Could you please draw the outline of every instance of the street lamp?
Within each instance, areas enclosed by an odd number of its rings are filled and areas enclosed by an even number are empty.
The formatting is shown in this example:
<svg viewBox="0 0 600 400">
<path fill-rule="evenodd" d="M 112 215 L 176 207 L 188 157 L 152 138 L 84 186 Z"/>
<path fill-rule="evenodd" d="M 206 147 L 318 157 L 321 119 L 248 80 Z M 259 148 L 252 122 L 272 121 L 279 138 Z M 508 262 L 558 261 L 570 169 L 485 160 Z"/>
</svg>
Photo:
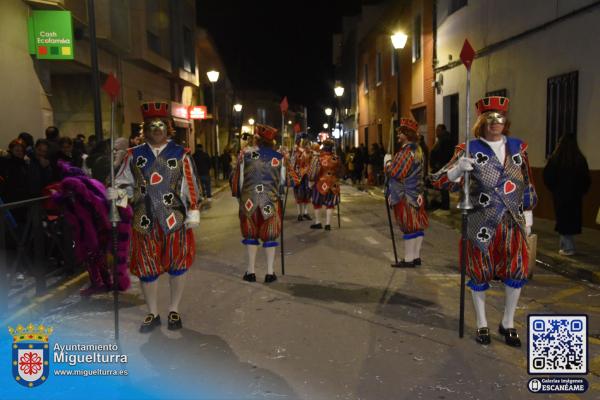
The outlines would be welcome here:
<svg viewBox="0 0 600 400">
<path fill-rule="evenodd" d="M 331 116 L 332 114 L 332 109 L 328 107 L 328 108 L 325 109 L 325 113 L 327 116 Z"/>
<path fill-rule="evenodd" d="M 406 44 L 407 40 L 407 35 L 400 31 L 395 33 L 390 37 L 393 45 L 396 59 L 396 65 L 397 95 L 396 104 L 398 127 L 399 123 L 401 114 L 401 110 L 400 79 L 400 50 L 404 48 Z"/>
<path fill-rule="evenodd" d="M 248 123 L 252 126 L 254 125 L 255 121 L 253 118 L 250 118 L 248 121 Z"/>
<path fill-rule="evenodd" d="M 239 103 L 236 103 L 233 107 L 235 111 L 239 113 L 240 112 L 242 111 L 243 107 L 243 105 Z"/>
<path fill-rule="evenodd" d="M 343 86 L 338 82 L 334 88 L 334 92 L 337 98 L 337 121 L 335 129 L 339 130 L 338 131 L 339 139 L 343 139 L 343 132 L 341 120 L 341 108 L 340 104 L 342 95 L 343 97 L 344 91 L 345 91 Z M 343 145 L 339 144 L 341 148 L 341 146 Z"/>
<path fill-rule="evenodd" d="M 218 181 L 219 165 L 219 159 L 218 161 L 219 153 L 219 144 L 218 121 L 218 110 L 216 104 L 215 89 L 215 85 L 219 78 L 219 72 L 215 70 L 211 70 L 206 73 L 208 78 L 211 83 L 212 93 L 213 121 L 213 135 L 215 139 L 214 143 L 216 148 L 214 154 L 216 154 L 217 160 L 215 164 L 215 180 Z"/>
<path fill-rule="evenodd" d="M 323 125 L 323 129 L 327 129 L 326 130 L 329 128 L 329 124 L 328 123 L 324 123 Z"/>
</svg>

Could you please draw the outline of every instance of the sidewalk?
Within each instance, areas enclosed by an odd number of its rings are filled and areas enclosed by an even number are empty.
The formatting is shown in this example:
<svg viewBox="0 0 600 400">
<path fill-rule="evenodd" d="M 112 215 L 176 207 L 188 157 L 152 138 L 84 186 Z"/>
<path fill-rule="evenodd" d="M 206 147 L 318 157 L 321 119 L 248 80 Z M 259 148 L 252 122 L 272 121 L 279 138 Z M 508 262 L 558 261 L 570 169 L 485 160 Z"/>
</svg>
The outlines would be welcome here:
<svg viewBox="0 0 600 400">
<path fill-rule="evenodd" d="M 570 278 L 584 280 L 596 284 L 600 284 L 600 230 L 588 228 L 583 228 L 582 234 L 575 237 L 577 255 L 569 257 L 558 255 L 558 246 L 559 240 L 558 233 L 554 231 L 554 221 L 535 217 L 532 230 L 538 237 L 536 267 L 541 267 Z M 428 212 L 429 216 L 433 219 L 457 230 L 461 230 L 460 210 L 455 207 L 458 201 L 458 194 L 451 194 L 451 205 L 450 210 L 437 210 Z M 367 190 L 371 196 L 384 200 L 383 187 L 368 187 Z"/>
</svg>

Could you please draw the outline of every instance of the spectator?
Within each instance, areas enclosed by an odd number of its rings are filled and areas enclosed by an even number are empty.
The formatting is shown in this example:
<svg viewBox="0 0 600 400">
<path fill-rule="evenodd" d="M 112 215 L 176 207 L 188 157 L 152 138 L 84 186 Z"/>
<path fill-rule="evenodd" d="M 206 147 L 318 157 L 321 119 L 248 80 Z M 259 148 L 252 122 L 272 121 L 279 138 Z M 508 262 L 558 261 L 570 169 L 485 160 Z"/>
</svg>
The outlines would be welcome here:
<svg viewBox="0 0 600 400">
<path fill-rule="evenodd" d="M 383 159 L 384 157 L 380 151 L 380 147 L 378 143 L 373 143 L 371 149 L 371 153 L 369 156 L 369 184 L 376 185 L 380 182 L 383 171 Z"/>
<path fill-rule="evenodd" d="M 436 141 L 430 153 L 430 169 L 433 174 L 438 171 L 449 162 L 452 157 L 454 152 L 454 148 L 451 137 L 444 124 L 439 124 L 436 128 Z M 450 199 L 448 190 L 440 190 L 441 200 L 439 207 L 444 210 L 449 210 L 450 206 Z"/>
<path fill-rule="evenodd" d="M 366 161 L 365 153 L 366 149 L 364 144 L 360 144 L 359 148 L 356 149 L 354 160 L 355 166 L 355 172 L 354 179 L 359 185 L 362 183 L 363 173 L 364 168 Z"/>
<path fill-rule="evenodd" d="M 37 197 L 42 196 L 42 190 L 53 181 L 53 173 L 51 164 L 48 158 L 48 143 L 46 139 L 40 139 L 35 143 L 33 155 L 29 164 L 28 173 L 29 195 L 32 197 Z"/>
<path fill-rule="evenodd" d="M 95 147 L 91 151 L 86 161 L 86 166 L 91 172 L 91 177 L 107 185 L 110 178 L 110 159 L 111 155 L 110 148 L 110 140 L 108 139 L 97 143 Z"/>
<path fill-rule="evenodd" d="M 58 128 L 54 126 L 51 126 L 45 129 L 45 135 L 49 145 L 48 152 L 48 158 L 51 160 L 55 160 L 56 156 L 60 149 L 59 142 L 60 137 L 60 133 Z"/>
<path fill-rule="evenodd" d="M 143 143 L 143 134 L 138 132 L 139 133 L 132 133 L 129 138 L 129 148 L 137 146 Z"/>
<path fill-rule="evenodd" d="M 220 157 L 220 167 L 223 174 L 223 179 L 225 180 L 229 180 L 230 175 L 231 171 L 231 158 L 230 154 L 229 149 L 225 149 L 223 153 Z"/>
<path fill-rule="evenodd" d="M 588 192 L 591 182 L 587 161 L 579 149 L 575 135 L 565 133 L 560 140 L 556 149 L 549 159 L 543 173 L 544 184 L 552 192 L 556 221 L 555 230 L 560 234 L 559 254 L 566 256 L 571 256 L 575 254 L 575 245 L 573 235 L 581 234 L 582 220 L 582 198 Z"/>
<path fill-rule="evenodd" d="M 90 135 L 88 138 L 86 146 L 86 154 L 91 154 L 92 150 L 96 147 L 97 143 L 97 140 L 96 135 Z"/>
<path fill-rule="evenodd" d="M 127 151 L 129 142 L 128 138 L 120 137 L 115 139 L 114 156 L 114 168 L 116 172 L 118 170 L 127 154 Z"/>
<path fill-rule="evenodd" d="M 193 156 L 193 158 L 200 181 L 204 195 L 208 200 L 209 202 L 212 201 L 211 184 L 210 175 L 211 163 L 211 159 L 209 155 L 203 150 L 203 146 L 199 143 L 196 147 L 196 151 Z"/>
<path fill-rule="evenodd" d="M 355 183 L 355 179 L 354 174 L 355 167 L 354 160 L 356 149 L 354 146 L 353 148 L 348 151 L 345 158 L 346 168 L 347 174 L 350 179 L 351 179 L 353 184 Z"/>
<path fill-rule="evenodd" d="M 83 164 L 83 161 L 81 155 L 74 152 L 74 147 L 73 140 L 68 137 L 63 137 L 59 139 L 59 151 L 56 155 L 56 161 L 61 160 L 69 163 L 74 166 L 81 168 Z"/>
<path fill-rule="evenodd" d="M 32 135 L 27 132 L 21 132 L 18 137 L 20 139 L 25 143 L 25 153 L 28 159 L 30 159 L 33 155 L 34 140 Z"/>
</svg>

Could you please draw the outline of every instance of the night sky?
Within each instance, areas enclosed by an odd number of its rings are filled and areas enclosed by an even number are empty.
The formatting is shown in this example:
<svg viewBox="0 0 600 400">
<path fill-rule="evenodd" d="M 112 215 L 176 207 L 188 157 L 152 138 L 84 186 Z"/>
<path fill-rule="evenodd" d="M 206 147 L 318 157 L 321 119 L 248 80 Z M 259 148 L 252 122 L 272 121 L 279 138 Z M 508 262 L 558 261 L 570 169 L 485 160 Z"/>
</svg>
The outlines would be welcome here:
<svg viewBox="0 0 600 400">
<path fill-rule="evenodd" d="M 269 90 L 288 98 L 290 103 L 304 104 L 309 107 L 309 123 L 317 123 L 315 112 L 321 117 L 324 104 L 333 102 L 334 71 L 332 63 L 332 33 L 341 31 L 341 15 L 354 15 L 359 13 L 361 0 L 261 1 L 197 0 L 198 24 L 207 29 L 217 46 L 235 88 Z"/>
</svg>

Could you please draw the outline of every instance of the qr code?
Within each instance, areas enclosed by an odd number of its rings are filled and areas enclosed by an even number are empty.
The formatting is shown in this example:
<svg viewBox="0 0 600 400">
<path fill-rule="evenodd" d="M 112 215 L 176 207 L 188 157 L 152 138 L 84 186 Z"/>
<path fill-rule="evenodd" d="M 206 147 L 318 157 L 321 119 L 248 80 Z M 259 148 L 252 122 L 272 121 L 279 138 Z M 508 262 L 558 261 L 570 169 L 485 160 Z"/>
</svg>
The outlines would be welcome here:
<svg viewBox="0 0 600 400">
<path fill-rule="evenodd" d="M 587 374 L 587 315 L 529 315 L 528 320 L 529 334 L 528 347 L 528 366 L 530 374 Z"/>
</svg>

